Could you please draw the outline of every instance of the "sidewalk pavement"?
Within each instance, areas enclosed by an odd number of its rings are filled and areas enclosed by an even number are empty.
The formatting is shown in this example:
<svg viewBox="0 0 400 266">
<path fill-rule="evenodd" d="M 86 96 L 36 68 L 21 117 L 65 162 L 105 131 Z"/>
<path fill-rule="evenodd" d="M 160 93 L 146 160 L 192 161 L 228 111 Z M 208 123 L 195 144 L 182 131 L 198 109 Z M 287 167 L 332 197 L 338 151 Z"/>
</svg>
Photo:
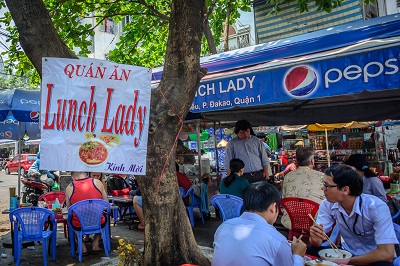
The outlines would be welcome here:
<svg viewBox="0 0 400 266">
<path fill-rule="evenodd" d="M 64 236 L 62 224 L 58 226 L 57 235 L 57 248 L 56 261 L 51 261 L 51 255 L 48 255 L 48 266 L 76 265 L 94 265 L 98 266 L 103 265 L 117 265 L 119 252 L 117 250 L 118 244 L 118 240 L 122 238 L 137 246 L 139 249 L 143 248 L 144 242 L 144 232 L 133 230 L 129 230 L 129 226 L 120 220 L 116 225 L 111 224 L 111 246 L 112 252 L 109 254 L 110 258 L 105 258 L 104 252 L 100 254 L 93 254 L 83 257 L 82 263 L 78 263 L 78 255 L 72 258 L 70 254 L 70 249 L 68 241 Z M 193 230 L 195 238 L 198 244 L 202 249 L 203 253 L 211 260 L 212 256 L 212 249 L 214 234 L 218 227 L 222 223 L 220 219 L 215 217 L 214 209 L 210 206 L 211 215 L 212 217 L 203 224 L 198 212 L 195 212 L 195 226 Z M 41 244 L 35 243 L 34 249 L 23 248 L 21 252 L 21 257 L 20 266 L 43 265 L 42 248 Z M 3 243 L 11 243 L 11 233 L 9 232 L 0 239 L 1 254 L 6 254 L 6 258 L 0 258 L 0 265 L 15 265 L 12 254 L 12 248 L 3 248 Z M 278 230 L 285 234 L 286 231 L 278 226 Z M 92 247 L 87 243 L 88 251 Z"/>
<path fill-rule="evenodd" d="M 63 229 L 63 225 L 59 224 L 57 231 L 57 246 L 56 261 L 51 261 L 51 255 L 48 255 L 48 266 L 74 265 L 77 264 L 84 266 L 89 265 L 107 265 L 108 258 L 102 258 L 106 255 L 104 252 L 100 254 L 90 254 L 87 256 L 83 257 L 82 263 L 78 263 L 78 255 L 72 258 L 70 254 L 70 249 L 68 240 L 64 236 Z M 129 230 L 129 226 L 120 220 L 115 226 L 111 223 L 111 247 L 112 251 L 109 255 L 112 262 L 108 265 L 117 265 L 119 252 L 117 250 L 118 244 L 118 240 L 122 238 L 137 246 L 139 249 L 143 248 L 144 242 L 144 232 L 133 230 Z M 217 227 L 221 224 L 221 220 L 212 217 L 203 224 L 197 211 L 197 215 L 195 212 L 195 226 L 193 229 L 196 240 L 198 245 L 211 248 L 213 241 L 213 237 Z M 23 248 L 21 252 L 20 266 L 33 265 L 43 265 L 42 248 L 41 244 L 35 243 L 34 249 Z M 0 238 L 0 249 L 2 254 L 6 254 L 6 258 L 0 257 L 0 265 L 15 265 L 12 254 L 12 249 L 3 247 L 3 243 L 10 244 L 11 242 L 11 233 L 9 232 L 1 237 Z M 91 247 L 90 243 L 87 245 L 89 251 Z"/>
</svg>

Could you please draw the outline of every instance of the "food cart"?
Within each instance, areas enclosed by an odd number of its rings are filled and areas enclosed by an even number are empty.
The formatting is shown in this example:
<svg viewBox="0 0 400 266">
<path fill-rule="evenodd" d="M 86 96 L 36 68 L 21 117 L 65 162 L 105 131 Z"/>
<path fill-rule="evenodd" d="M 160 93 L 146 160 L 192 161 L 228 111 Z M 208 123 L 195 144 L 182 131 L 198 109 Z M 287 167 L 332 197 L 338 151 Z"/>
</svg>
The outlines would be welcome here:
<svg viewBox="0 0 400 266">
<path fill-rule="evenodd" d="M 325 165 L 330 166 L 334 163 L 341 163 L 346 157 L 356 153 L 364 154 L 372 167 L 383 169 L 386 168 L 382 165 L 384 162 L 384 149 L 380 148 L 384 146 L 380 137 L 376 132 L 372 122 L 357 122 L 353 121 L 348 123 L 322 124 L 312 124 L 307 127 L 309 136 L 310 143 L 316 152 L 316 165 L 323 169 Z"/>
</svg>

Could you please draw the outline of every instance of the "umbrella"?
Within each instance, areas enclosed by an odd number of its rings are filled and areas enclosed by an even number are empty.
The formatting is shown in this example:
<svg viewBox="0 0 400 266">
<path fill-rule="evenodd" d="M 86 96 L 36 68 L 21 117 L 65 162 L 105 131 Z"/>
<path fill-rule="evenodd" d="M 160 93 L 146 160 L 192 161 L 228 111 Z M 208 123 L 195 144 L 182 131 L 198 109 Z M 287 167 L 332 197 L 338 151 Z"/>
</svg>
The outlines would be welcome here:
<svg viewBox="0 0 400 266">
<path fill-rule="evenodd" d="M 4 137 L 0 136 L 0 138 L 7 138 L 19 140 L 19 152 L 22 150 L 21 146 L 22 134 L 27 135 L 29 126 L 36 125 L 31 123 L 36 123 L 38 125 L 40 114 L 40 91 L 30 91 L 18 89 L 13 90 L 6 90 L 0 91 L 0 121 L 4 121 L 3 126 L 10 129 L 5 131 Z M 18 171 L 18 196 L 20 196 L 20 171 Z M 18 130 L 14 128 L 14 132 L 18 132 L 18 134 L 12 133 L 13 127 L 11 124 L 17 124 Z M 15 123 L 18 122 L 25 122 L 25 124 L 21 123 Z M 32 137 L 34 137 L 35 133 L 32 133 Z M 19 163 L 19 169 L 20 167 L 20 161 Z"/>
<path fill-rule="evenodd" d="M 29 140 L 36 140 L 41 138 L 39 122 L 20 122 L 14 118 L 14 116 L 10 113 L 4 121 L 0 121 L 0 139 L 13 140 L 20 140 L 22 134 L 29 136 Z"/>
</svg>

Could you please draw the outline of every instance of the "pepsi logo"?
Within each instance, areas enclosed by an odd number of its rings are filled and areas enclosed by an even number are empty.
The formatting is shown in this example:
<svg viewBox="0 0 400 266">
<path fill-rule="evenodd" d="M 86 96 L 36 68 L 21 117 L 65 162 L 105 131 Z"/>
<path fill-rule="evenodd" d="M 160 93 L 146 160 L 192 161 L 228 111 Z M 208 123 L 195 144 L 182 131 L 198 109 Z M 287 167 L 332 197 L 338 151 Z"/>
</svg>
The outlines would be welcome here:
<svg viewBox="0 0 400 266">
<path fill-rule="evenodd" d="M 39 118 L 39 112 L 35 111 L 31 111 L 30 114 L 30 118 L 33 120 L 38 120 Z"/>
<path fill-rule="evenodd" d="M 10 131 L 6 131 L 5 134 L 6 137 L 8 138 L 12 138 L 12 132 Z"/>
<path fill-rule="evenodd" d="M 318 79 L 315 70 L 307 66 L 298 66 L 289 70 L 286 74 L 284 80 L 284 85 L 289 95 L 296 97 L 302 97 L 310 95 L 314 91 L 317 86 Z"/>
</svg>

